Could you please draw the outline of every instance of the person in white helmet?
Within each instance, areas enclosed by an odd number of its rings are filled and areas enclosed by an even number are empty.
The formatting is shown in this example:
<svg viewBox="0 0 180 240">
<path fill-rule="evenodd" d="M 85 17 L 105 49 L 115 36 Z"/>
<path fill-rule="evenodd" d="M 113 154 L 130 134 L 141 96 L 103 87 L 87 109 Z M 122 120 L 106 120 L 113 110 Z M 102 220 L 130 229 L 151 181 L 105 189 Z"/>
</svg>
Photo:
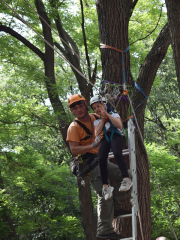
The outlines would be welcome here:
<svg viewBox="0 0 180 240">
<path fill-rule="evenodd" d="M 157 238 L 155 239 L 157 240 L 167 240 L 166 237 L 162 236 L 161 236 Z"/>
<path fill-rule="evenodd" d="M 114 188 L 109 185 L 108 179 L 108 175 L 107 160 L 110 149 L 112 149 L 116 161 L 122 174 L 123 180 L 119 189 L 119 191 L 127 191 L 131 188 L 132 184 L 131 180 L 129 179 L 129 175 L 126 162 L 123 157 L 122 152 L 124 141 L 122 135 L 122 123 L 120 117 L 118 113 L 112 111 L 108 113 L 105 106 L 105 98 L 99 98 L 99 96 L 95 96 L 90 99 L 90 105 L 94 112 L 98 115 L 100 115 L 100 119 L 94 120 L 95 132 L 96 137 L 103 131 L 104 135 L 100 143 L 99 148 L 98 154 L 100 173 L 103 187 L 102 190 L 103 195 L 106 201 L 113 196 L 112 195 Z"/>
<path fill-rule="evenodd" d="M 114 188 L 113 197 L 107 201 L 103 198 L 102 193 L 102 185 L 99 170 L 98 163 L 93 169 L 91 163 L 90 166 L 88 176 L 90 182 L 98 198 L 97 205 L 97 232 L 96 239 L 120 239 L 124 237 L 114 231 L 112 224 L 113 218 L 114 218 L 120 215 L 130 214 L 132 212 L 121 208 L 124 200 L 126 196 L 126 192 L 119 192 L 119 186 L 122 180 L 122 175 L 117 165 L 109 162 L 108 166 L 109 178 L 114 184 Z M 98 161 L 97 155 L 98 151 L 98 138 L 96 139 L 94 128 L 95 114 L 88 113 L 87 101 L 81 94 L 75 94 L 70 96 L 68 100 L 68 105 L 71 111 L 76 118 L 70 125 L 67 132 L 67 138 L 66 140 L 69 144 L 71 152 L 75 156 L 79 154 L 83 154 L 90 153 L 95 154 L 93 161 Z M 87 127 L 92 133 L 92 135 L 88 137 L 87 132 L 78 124 L 76 120 L 77 120 Z"/>
</svg>

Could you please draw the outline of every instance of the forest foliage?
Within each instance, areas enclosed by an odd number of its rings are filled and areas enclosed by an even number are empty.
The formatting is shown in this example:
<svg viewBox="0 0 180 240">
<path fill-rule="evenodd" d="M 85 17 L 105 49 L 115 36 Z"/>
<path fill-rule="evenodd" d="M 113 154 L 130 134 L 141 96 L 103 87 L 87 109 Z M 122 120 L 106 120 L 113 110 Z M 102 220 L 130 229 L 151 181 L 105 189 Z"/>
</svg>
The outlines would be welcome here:
<svg viewBox="0 0 180 240">
<path fill-rule="evenodd" d="M 70 170 L 71 155 L 62 138 L 57 122 L 56 116 L 49 101 L 45 85 L 44 65 L 38 57 L 19 41 L 6 33 L 0 31 L 0 71 L 1 80 L 0 85 L 1 92 L 0 99 L 0 144 L 1 148 L 0 153 L 0 239 L 7 239 L 12 230 L 9 225 L 6 216 L 10 217 L 19 239 L 65 239 L 69 240 L 84 239 L 79 206 L 77 181 Z M 145 120 L 145 141 L 150 160 L 155 174 L 151 171 L 151 199 L 152 239 L 164 234 L 169 239 L 173 239 L 169 222 L 155 180 L 155 176 L 159 185 L 174 228 L 177 235 L 180 239 L 180 188 L 179 184 L 180 178 L 180 103 L 174 65 L 171 48 L 169 48 L 168 53 L 159 69 L 147 104 Z M 167 21 L 165 6 L 160 0 L 146 1 L 142 0 L 138 2 L 131 18 L 129 29 L 129 35 L 131 62 L 131 70 L 135 80 L 138 75 L 139 69 L 155 39 L 163 26 Z M 80 57 L 84 60 L 82 67 L 85 76 L 87 76 L 87 67 L 84 63 L 85 57 L 84 45 L 81 24 L 82 20 L 79 1 L 68 1 L 59 2 L 59 11 L 64 27 L 77 44 L 80 51 Z M 96 87 L 99 87 L 99 80 L 101 76 L 101 62 L 100 58 L 98 25 L 95 1 L 89 1 L 83 1 L 84 5 L 85 29 L 89 56 L 93 68 L 97 59 L 98 65 Z M 55 74 L 58 93 L 68 116 L 69 123 L 73 118 L 67 107 L 67 97 L 72 94 L 80 92 L 74 75 L 69 65 L 55 52 Z M 9 26 L 15 30 L 44 52 L 44 45 L 42 40 L 24 24 L 1 1 L 0 6 L 1 11 L 0 22 Z M 37 16 L 24 1 L 5 1 L 13 8 L 38 32 L 42 35 L 42 30 Z M 49 2 L 44 0 L 45 6 L 52 24 L 52 28 L 56 28 L 52 18 L 55 13 Z M 94 207 L 94 214 L 96 218 L 96 198 L 92 191 Z M 58 36 L 53 32 L 54 42 L 59 42 Z M 34 8 L 34 1 L 29 1 Z"/>
</svg>

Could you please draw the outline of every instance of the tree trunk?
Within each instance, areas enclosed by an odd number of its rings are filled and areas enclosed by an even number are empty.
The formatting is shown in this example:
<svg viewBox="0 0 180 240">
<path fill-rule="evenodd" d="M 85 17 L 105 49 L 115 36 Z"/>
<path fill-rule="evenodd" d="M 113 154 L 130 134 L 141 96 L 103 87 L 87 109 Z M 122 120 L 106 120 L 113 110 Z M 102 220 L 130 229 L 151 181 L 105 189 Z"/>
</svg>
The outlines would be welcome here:
<svg viewBox="0 0 180 240">
<path fill-rule="evenodd" d="M 167 0 L 165 1 L 166 3 L 167 10 L 168 22 L 169 26 L 171 35 L 171 43 L 173 51 L 174 58 L 176 71 L 177 78 L 178 82 L 179 91 L 180 93 L 180 26 L 180 1 L 178 0 Z"/>
<path fill-rule="evenodd" d="M 96 0 L 99 23 L 100 39 L 102 43 L 115 47 L 121 50 L 125 50 L 129 46 L 128 37 L 128 29 L 129 19 L 138 0 L 115 0 L 111 1 L 107 0 Z M 45 43 L 45 53 L 42 52 L 27 41 L 21 36 L 14 33 L 11 29 L 1 25 L 0 27 L 0 31 L 4 31 L 15 37 L 22 42 L 41 58 L 44 63 L 46 80 L 45 81 L 49 98 L 55 113 L 58 118 L 58 123 L 65 143 L 67 128 L 65 119 L 66 114 L 58 95 L 54 73 L 54 51 Z M 149 171 L 148 162 L 144 147 L 138 134 L 136 136 L 136 152 L 137 162 L 138 184 L 138 193 L 141 219 L 142 223 L 144 239 L 150 239 L 150 234 L 151 230 L 150 225 L 150 198 L 149 175 Z M 161 62 L 165 55 L 170 42 L 168 27 L 166 26 L 161 33 L 159 38 L 146 59 L 140 70 L 139 76 L 136 83 L 143 89 L 144 93 L 148 96 L 150 92 L 157 70 Z M 103 79 L 123 84 L 123 76 L 122 53 L 116 51 L 111 49 L 101 49 L 102 57 L 102 61 Z M 95 222 L 93 216 L 93 209 L 90 192 L 89 184 L 86 178 L 86 186 L 85 188 L 81 186 L 78 179 L 80 203 L 82 215 L 82 220 L 85 233 L 87 239 L 94 239 L 96 231 Z M 128 51 L 123 53 L 124 59 L 125 78 L 128 85 L 130 85 L 132 79 L 130 69 L 130 52 Z M 144 129 L 144 115 L 146 104 L 146 100 L 136 109 L 136 115 L 143 136 Z M 42 0 L 35 0 L 36 7 L 39 14 L 50 24 L 50 22 L 47 15 Z M 44 37 L 51 45 L 53 45 L 52 32 L 40 18 L 40 20 L 42 25 Z M 144 96 L 134 87 L 133 96 L 134 108 L 136 107 L 144 100 Z M 87 83 L 84 83 L 85 80 L 76 76 L 80 88 L 82 93 L 85 93 L 87 98 L 89 97 L 89 88 L 91 91 L 91 85 L 88 89 Z M 172 15 L 178 13 L 177 8 L 179 9 L 179 0 L 172 2 L 176 3 L 176 12 L 171 6 L 172 0 L 166 0 L 168 12 L 172 11 Z M 119 107 L 121 116 L 124 120 L 127 115 L 127 111 L 128 105 L 121 102 Z M 123 224 L 122 232 L 126 237 L 130 236 L 129 229 L 129 225 Z M 65 34 L 71 46 L 72 44 L 72 40 L 64 31 L 61 27 L 58 29 L 60 19 L 56 22 L 58 31 L 62 30 L 61 34 Z M 179 20 L 179 15 L 174 18 L 170 16 L 169 24 L 171 25 L 171 20 Z M 141 232 L 138 224 L 138 239 L 141 239 Z M 68 55 L 73 64 L 76 59 L 75 57 L 71 60 L 72 55 Z M 177 54 L 178 46 L 176 40 L 174 44 Z M 178 39 L 180 38 L 174 35 L 174 39 Z M 172 32 L 172 37 L 175 28 L 176 24 Z M 176 29 L 177 33 L 180 29 Z M 63 54 L 67 57 L 67 53 Z M 179 70 L 180 69 L 179 65 L 177 65 Z M 179 57 L 177 61 L 178 64 Z"/>
<path fill-rule="evenodd" d="M 129 18 L 130 12 L 131 0 L 125 1 L 118 1 L 120 0 L 110 1 L 106 0 L 104 1 L 100 0 L 96 0 L 96 4 L 97 8 L 99 25 L 100 39 L 100 43 L 108 45 L 116 48 L 123 51 L 128 48 L 129 44 L 128 37 L 128 30 Z M 130 71 L 130 55 L 129 50 L 123 54 L 117 51 L 110 49 L 101 49 L 102 71 L 102 78 L 106 80 L 114 82 L 123 84 L 123 66 L 125 67 L 125 78 L 127 82 L 127 85 L 130 85 L 131 74 Z M 121 104 L 121 119 L 125 119 L 126 114 L 128 105 Z M 124 58 L 124 66 L 122 63 L 122 55 Z"/>
<path fill-rule="evenodd" d="M 81 214 L 82 223 L 86 238 L 86 240 L 96 240 L 96 226 L 97 226 L 94 215 L 93 211 L 93 207 L 91 195 L 91 191 L 88 177 L 86 177 L 85 180 L 85 185 L 84 187 L 81 183 L 81 178 L 78 178 L 79 197 Z"/>
<path fill-rule="evenodd" d="M 41 51 L 22 36 L 15 31 L 10 28 L 0 24 L 0 31 L 4 31 L 17 39 L 27 46 L 31 50 L 38 56 L 40 57 L 44 64 L 45 76 L 45 82 L 48 95 L 50 101 L 54 111 L 57 117 L 59 128 L 66 146 L 69 147 L 69 145 L 66 141 L 67 131 L 68 125 L 67 120 L 67 116 L 64 108 L 59 98 L 56 82 L 54 70 L 54 50 L 45 42 L 45 54 Z M 79 194 L 80 202 L 82 217 L 82 221 L 85 233 L 87 239 L 94 239 L 96 234 L 96 225 L 95 220 L 93 216 L 93 207 L 88 179 L 86 179 L 86 187 L 84 188 L 79 183 Z M 53 47 L 53 41 L 51 29 L 46 24 L 43 20 L 45 20 L 50 26 L 51 24 L 49 19 L 44 5 L 41 0 L 35 0 L 36 9 L 38 13 L 41 17 L 39 18 L 41 22 L 42 26 L 44 39 Z M 65 40 L 69 45 L 73 46 L 74 51 L 79 54 L 76 44 L 73 40 L 62 27 L 61 22 L 59 15 L 56 15 L 55 20 L 57 29 L 60 36 L 65 38 Z M 78 74 L 80 73 L 74 72 L 77 79 L 81 93 L 89 100 L 92 89 L 92 85 L 86 83 L 84 79 Z M 64 45 L 64 49 L 59 45 L 59 49 L 64 55 L 78 70 L 82 72 L 79 59 L 74 55 L 66 45 Z M 92 83 L 95 83 L 95 76 L 93 73 L 92 79 Z M 95 64 L 94 70 L 96 73 L 97 67 L 97 61 Z M 52 6 L 53 8 L 54 1 L 51 1 Z"/>
<path fill-rule="evenodd" d="M 45 71 L 45 75 L 46 77 L 45 82 L 49 98 L 52 105 L 54 111 L 57 117 L 59 126 L 63 139 L 67 146 L 69 145 L 66 141 L 67 130 L 68 126 L 66 120 L 67 119 L 65 110 L 59 98 L 56 83 L 54 71 L 54 51 L 46 42 L 45 44 L 44 65 Z M 44 5 L 41 0 L 35 0 L 35 4 L 39 15 L 50 25 L 52 25 L 51 24 L 47 15 L 45 9 Z M 53 46 L 53 41 L 51 29 L 47 25 L 44 21 L 40 18 L 43 30 L 44 39 Z"/>
<path fill-rule="evenodd" d="M 100 38 L 101 43 L 114 47 L 121 50 L 125 50 L 129 46 L 128 37 L 128 28 L 129 18 L 131 14 L 132 6 L 132 1 L 116 0 L 111 1 L 105 0 L 96 0 L 99 24 Z M 148 160 L 143 142 L 141 140 L 138 133 L 136 135 L 136 148 L 137 170 L 138 186 L 139 214 L 142 226 L 142 233 L 140 230 L 140 223 L 138 220 L 138 239 L 142 239 L 142 234 L 144 239 L 149 240 L 151 239 L 150 197 L 150 184 Z M 137 83 L 143 90 L 147 96 L 149 95 L 157 70 L 167 51 L 170 41 L 168 26 L 165 26 L 156 42 L 155 42 L 142 67 L 138 78 Z M 124 80 L 123 75 L 122 54 L 119 52 L 112 49 L 101 49 L 103 78 L 104 79 L 109 81 L 123 84 Z M 130 54 L 128 50 L 127 52 L 123 53 L 124 59 L 125 79 L 128 86 L 131 82 L 130 63 Z M 146 99 L 137 109 L 137 118 L 143 137 L 144 127 L 144 117 L 147 100 Z M 132 235 L 130 230 L 131 228 L 129 220 L 120 221 L 119 229 L 124 237 L 131 237 Z M 133 101 L 134 103 L 133 108 L 137 107 L 144 99 L 144 95 L 134 87 L 133 96 Z M 127 117 L 127 112 L 128 104 L 120 103 L 120 114 L 123 120 Z"/>
<path fill-rule="evenodd" d="M 2 201 L 0 201 L 1 208 L 1 212 L 3 212 L 2 216 L 1 214 L 1 219 L 7 224 L 9 228 L 9 233 L 7 234 L 6 232 L 6 238 L 2 238 L 0 239 L 5 240 L 7 239 L 12 240 L 19 239 L 19 237 L 16 232 L 13 221 L 10 216 L 10 211 L 6 206 L 6 204 Z M 5 189 L 2 176 L 0 170 L 0 187 L 1 189 Z M 5 229 L 4 231 L 6 231 Z"/>
<path fill-rule="evenodd" d="M 54 51 L 50 46 L 45 43 L 45 55 L 44 60 L 45 74 L 48 78 L 46 81 L 46 85 L 48 93 L 49 98 L 53 107 L 54 111 L 57 116 L 62 135 L 65 142 L 68 145 L 66 141 L 67 130 L 66 115 L 62 104 L 59 98 L 57 90 L 54 72 Z M 94 220 L 93 211 L 93 206 L 91 196 L 90 188 L 88 179 L 86 179 L 86 186 L 84 187 L 80 185 L 80 180 L 78 180 L 79 195 L 81 212 L 82 219 L 82 223 L 85 233 L 87 240 L 91 240 L 95 239 L 96 231 L 96 225 Z M 43 28 L 44 37 L 53 47 L 53 42 L 51 30 L 40 18 Z M 40 15 L 50 24 L 49 20 L 45 12 L 44 5 L 40 0 L 36 0 L 36 7 L 38 11 L 39 15 Z M 60 23 L 60 17 L 56 21 L 57 28 L 59 33 L 63 32 L 65 34 Z M 72 61 L 76 58 L 69 52 L 64 54 L 71 62 L 76 63 Z M 86 85 L 84 80 L 81 76 L 81 82 L 84 87 L 80 89 L 82 93 L 86 89 Z M 75 73 L 80 75 L 77 72 Z M 90 89 L 91 91 L 92 85 Z"/>
</svg>

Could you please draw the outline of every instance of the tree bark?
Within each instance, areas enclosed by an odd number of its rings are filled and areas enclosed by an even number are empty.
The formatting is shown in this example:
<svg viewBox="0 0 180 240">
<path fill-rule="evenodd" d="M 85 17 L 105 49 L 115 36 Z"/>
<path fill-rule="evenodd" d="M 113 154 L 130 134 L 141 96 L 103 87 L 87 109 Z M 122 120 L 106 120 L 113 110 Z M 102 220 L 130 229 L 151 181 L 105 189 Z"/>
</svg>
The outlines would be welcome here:
<svg viewBox="0 0 180 240">
<path fill-rule="evenodd" d="M 1 211 L 2 212 L 4 213 L 1 215 L 1 219 L 8 225 L 10 230 L 8 234 L 6 232 L 6 238 L 0 238 L 3 240 L 9 239 L 10 240 L 16 239 L 18 240 L 19 238 L 19 237 L 16 232 L 13 221 L 9 215 L 10 211 L 6 206 L 6 204 L 2 201 L 0 201 L 0 205 L 2 205 L 1 208 L 2 208 Z M 2 176 L 0 170 L 0 189 L 5 189 Z"/>
<path fill-rule="evenodd" d="M 27 46 L 31 50 L 43 60 L 45 72 L 45 82 L 48 95 L 50 101 L 54 111 L 57 117 L 59 128 L 61 132 L 64 141 L 67 147 L 70 145 L 66 142 L 67 130 L 68 126 L 66 113 L 61 101 L 60 101 L 57 88 L 54 70 L 54 50 L 45 42 L 45 53 L 42 52 L 36 47 L 16 32 L 10 28 L 0 24 L 0 30 L 12 35 Z M 79 183 L 79 194 L 81 211 L 82 217 L 82 221 L 85 233 L 87 239 L 94 239 L 96 232 L 96 222 L 94 218 L 93 211 L 93 206 L 90 191 L 89 182 L 86 178 L 86 186 L 84 189 Z M 42 25 L 44 39 L 53 46 L 53 41 L 51 29 L 47 25 L 43 20 L 44 19 L 50 26 L 51 23 L 46 12 L 45 6 L 41 0 L 35 0 L 36 9 L 38 13 L 41 17 L 39 17 Z M 79 52 L 75 42 L 73 40 L 63 28 L 61 22 L 59 15 L 57 14 L 55 18 L 56 26 L 59 34 L 68 44 L 72 46 L 74 51 L 79 55 Z M 86 83 L 84 78 L 81 76 L 73 69 L 75 75 L 81 92 L 89 102 L 90 93 L 92 90 L 92 85 Z M 59 44 L 59 48 L 64 55 L 76 68 L 82 72 L 79 59 L 70 49 L 65 43 L 63 49 Z M 95 73 L 92 74 L 92 83 L 95 83 Z M 95 64 L 94 72 L 96 72 L 97 68 L 97 61 Z M 51 2 L 53 8 L 53 0 Z"/>
<path fill-rule="evenodd" d="M 71 37 L 65 30 L 63 27 L 59 13 L 58 13 L 56 4 L 54 0 L 50 0 L 50 3 L 53 9 L 56 13 L 54 19 L 59 36 L 62 43 L 63 47 L 59 44 L 56 42 L 54 43 L 57 48 L 61 51 L 66 58 L 79 72 L 83 73 L 80 62 L 80 58 L 77 56 L 80 56 L 78 47 L 77 46 L 75 42 Z M 90 75 L 90 71 L 91 65 L 90 67 L 90 62 L 88 62 L 88 72 L 89 78 L 88 80 L 93 83 L 91 84 L 88 82 L 72 67 L 71 68 L 75 76 L 78 83 L 79 89 L 81 93 L 87 100 L 89 103 L 90 97 L 90 92 L 92 91 L 93 85 L 91 85 L 95 83 L 95 79 L 94 72 L 96 73 L 97 67 L 97 63 L 95 63 L 95 68 L 94 68 L 92 76 Z M 82 25 L 83 36 L 85 36 L 85 32 L 84 25 Z M 87 48 L 86 45 L 87 47 L 86 39 L 84 39 L 84 43 L 86 50 Z M 86 51 L 86 58 L 88 59 L 87 53 L 87 49 Z"/>
<path fill-rule="evenodd" d="M 134 4 L 131 0 L 126 1 L 122 0 L 115 0 L 111 1 L 105 0 L 96 0 L 99 24 L 100 38 L 101 43 L 123 50 L 127 48 L 129 44 L 128 39 L 128 30 L 129 16 L 131 16 L 133 3 L 135 6 L 137 0 Z M 145 240 L 151 239 L 151 228 L 150 205 L 150 183 L 148 159 L 146 155 L 146 151 L 138 133 L 136 135 L 136 149 L 137 169 L 138 187 L 139 209 L 139 220 L 141 220 L 142 228 L 142 233 L 140 230 L 140 223 L 138 220 L 138 239 L 142 239 L 142 234 Z M 140 70 L 137 82 L 147 96 L 149 95 L 155 76 L 159 66 L 166 54 L 170 41 L 168 25 L 166 25 L 163 29 L 146 58 Z M 109 81 L 124 84 L 123 75 L 122 54 L 112 49 L 101 49 L 102 66 L 103 76 L 104 79 Z M 140 106 L 137 108 L 136 113 L 138 123 L 143 137 L 144 127 L 144 117 L 147 100 L 146 100 L 141 104 L 144 99 L 144 95 L 136 88 L 134 86 L 133 95 L 133 108 L 137 107 L 140 104 Z M 131 82 L 130 61 L 130 51 L 123 53 L 124 57 L 124 65 L 126 82 L 129 86 Z M 132 237 L 129 224 L 131 224 L 129 220 L 122 220 L 119 229 L 124 237 Z M 128 104 L 120 103 L 120 114 L 123 119 L 125 119 L 127 115 Z"/>
<path fill-rule="evenodd" d="M 46 77 L 45 82 L 49 98 L 52 105 L 54 111 L 57 117 L 59 126 L 63 139 L 67 146 L 68 146 L 68 142 L 67 144 L 66 139 L 68 125 L 66 121 L 67 118 L 66 113 L 61 101 L 60 101 L 57 89 L 54 70 L 54 51 L 46 42 L 45 44 L 44 65 L 45 71 L 45 75 Z M 50 26 L 51 24 L 45 10 L 44 4 L 39 0 L 35 0 L 35 3 L 37 10 L 38 13 Z M 53 46 L 53 41 L 51 29 L 47 25 L 44 21 L 40 18 L 43 30 L 44 39 Z"/>
<path fill-rule="evenodd" d="M 26 39 L 21 35 L 19 34 L 15 31 L 9 27 L 6 26 L 0 23 L 0 31 L 3 31 L 9 34 L 20 41 L 30 49 L 38 56 L 39 56 L 42 61 L 44 61 L 44 53 L 42 52 L 36 47 L 32 44 Z"/>
<path fill-rule="evenodd" d="M 81 216 L 83 228 L 86 236 L 86 240 L 96 240 L 96 225 L 97 225 L 94 217 L 93 208 L 94 210 L 91 195 L 91 191 L 88 177 L 87 177 L 83 180 L 85 180 L 85 185 L 84 187 L 81 183 L 81 178 L 77 178 L 79 191 L 79 197 L 81 213 Z"/>
<path fill-rule="evenodd" d="M 101 43 L 106 44 L 124 51 L 129 46 L 128 35 L 128 29 L 129 19 L 138 0 L 115 0 L 111 1 L 107 0 L 96 0 L 99 24 L 100 38 Z M 64 140 L 67 145 L 66 138 L 67 128 L 67 124 L 65 124 L 66 114 L 58 95 L 54 71 L 54 52 L 52 48 L 45 43 L 45 54 L 38 49 L 23 39 L 18 35 L 6 28 L 6 31 L 0 24 L 0 31 L 5 31 L 21 41 L 34 52 L 43 60 L 44 64 L 46 80 L 45 81 L 48 94 L 50 100 L 55 113 L 58 119 L 58 123 Z M 137 162 L 138 184 L 138 193 L 141 219 L 142 223 L 144 239 L 150 239 L 151 228 L 150 227 L 150 198 L 149 175 L 149 170 L 147 157 L 145 153 L 144 147 L 138 134 L 136 136 L 136 152 Z M 161 62 L 165 55 L 170 42 L 170 38 L 167 25 L 165 27 L 147 57 L 142 66 L 136 83 L 143 89 L 144 93 L 148 96 L 150 92 L 157 70 Z M 123 75 L 122 54 L 112 49 L 101 49 L 102 56 L 102 61 L 103 79 L 123 84 Z M 93 217 L 93 209 L 88 181 L 86 178 L 86 188 L 82 187 L 78 179 L 80 203 L 82 215 L 83 225 L 85 231 L 86 239 L 94 239 L 96 231 L 96 224 Z M 60 36 L 65 38 L 69 45 L 73 46 L 73 49 L 78 52 L 75 43 L 63 28 L 58 14 L 55 19 L 57 29 Z M 130 85 L 132 79 L 130 69 L 130 51 L 123 53 L 125 74 L 127 85 Z M 79 74 L 74 71 L 81 93 L 88 99 L 92 86 L 88 85 L 82 77 L 79 78 Z M 144 115 L 147 99 L 136 109 L 136 115 L 142 135 L 144 131 Z M 79 59 L 63 45 L 63 49 L 59 44 L 59 48 L 67 59 L 75 66 L 81 70 Z M 40 0 L 34 0 L 38 12 L 51 26 L 51 24 L 42 1 Z M 53 47 L 53 40 L 51 30 L 40 18 L 43 30 L 44 37 Z M 144 100 L 144 96 L 134 87 L 133 96 L 134 108 L 140 104 Z M 126 119 L 128 105 L 121 102 L 119 108 L 121 110 L 120 114 L 123 119 Z M 123 224 L 122 232 L 126 237 L 131 236 L 128 224 Z M 141 232 L 138 224 L 138 239 L 141 239 Z M 166 0 L 166 4 L 173 1 Z M 55 2 L 53 0 L 49 2 Z"/>
<path fill-rule="evenodd" d="M 180 26 L 180 1 L 178 0 L 166 0 L 167 14 L 168 18 L 168 22 L 171 35 L 171 43 L 173 51 L 174 58 L 176 71 L 177 78 L 179 90 L 180 93 Z"/>
<path fill-rule="evenodd" d="M 132 1 L 131 0 L 123 1 L 118 0 L 112 1 L 105 0 L 105 1 L 100 0 L 96 0 L 96 4 L 97 8 L 99 25 L 100 39 L 100 43 L 108 45 L 116 48 L 123 51 L 128 48 L 129 44 L 128 37 L 128 29 L 129 19 Z M 129 50 L 123 54 L 117 51 L 110 49 L 101 49 L 102 71 L 102 78 L 106 80 L 114 82 L 123 84 L 123 66 L 126 70 L 125 73 L 125 77 L 127 85 L 130 85 L 131 78 L 130 67 L 130 55 Z M 124 104 L 120 104 L 121 110 L 121 118 L 125 119 L 128 106 Z M 122 62 L 122 57 L 124 57 L 123 65 Z"/>
</svg>

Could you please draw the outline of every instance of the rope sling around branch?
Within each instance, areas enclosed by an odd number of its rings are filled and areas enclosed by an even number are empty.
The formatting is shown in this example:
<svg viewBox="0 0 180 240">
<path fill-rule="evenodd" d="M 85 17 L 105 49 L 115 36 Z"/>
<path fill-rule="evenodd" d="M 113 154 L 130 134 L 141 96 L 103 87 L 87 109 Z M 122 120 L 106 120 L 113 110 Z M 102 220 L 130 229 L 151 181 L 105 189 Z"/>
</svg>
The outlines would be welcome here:
<svg viewBox="0 0 180 240">
<path fill-rule="evenodd" d="M 21 18 L 21 21 L 34 31 L 43 41 L 47 44 L 64 60 L 77 72 L 90 84 L 98 90 L 94 85 L 92 82 L 91 82 L 72 64 L 61 54 L 45 39 L 30 25 L 22 18 L 20 16 L 16 11 L 12 8 L 3 0 L 1 0 L 13 13 L 17 15 L 20 20 Z"/>
</svg>

